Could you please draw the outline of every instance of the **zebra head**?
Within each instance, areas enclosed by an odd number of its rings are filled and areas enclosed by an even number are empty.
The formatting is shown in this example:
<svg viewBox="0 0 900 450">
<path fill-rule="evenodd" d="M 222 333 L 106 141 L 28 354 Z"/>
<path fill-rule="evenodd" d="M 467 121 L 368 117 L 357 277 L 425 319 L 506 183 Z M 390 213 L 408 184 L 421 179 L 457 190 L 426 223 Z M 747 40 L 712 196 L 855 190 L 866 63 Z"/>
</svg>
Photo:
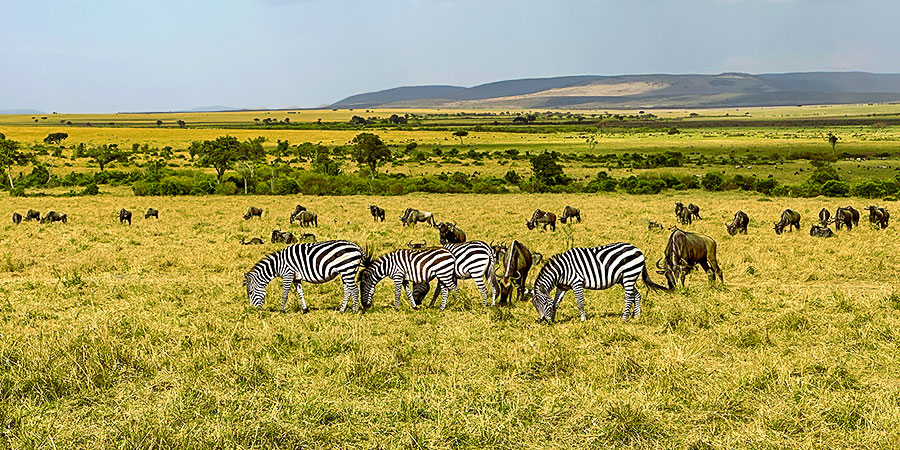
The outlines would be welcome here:
<svg viewBox="0 0 900 450">
<path fill-rule="evenodd" d="M 261 308 L 265 302 L 266 292 L 266 285 L 260 282 L 255 273 L 252 271 L 244 274 L 244 283 L 250 303 L 255 307 Z"/>
<path fill-rule="evenodd" d="M 383 271 L 380 270 L 382 258 L 374 260 L 370 253 L 366 251 L 360 264 L 361 268 L 357 278 L 359 284 L 360 296 L 360 303 L 363 309 L 369 308 L 372 303 L 377 283 L 384 277 Z"/>
<path fill-rule="evenodd" d="M 552 297 L 551 297 L 549 289 L 535 285 L 534 290 L 530 291 L 532 303 L 536 310 L 539 316 L 537 321 L 542 321 L 553 322 L 555 318 L 556 306 Z"/>
</svg>

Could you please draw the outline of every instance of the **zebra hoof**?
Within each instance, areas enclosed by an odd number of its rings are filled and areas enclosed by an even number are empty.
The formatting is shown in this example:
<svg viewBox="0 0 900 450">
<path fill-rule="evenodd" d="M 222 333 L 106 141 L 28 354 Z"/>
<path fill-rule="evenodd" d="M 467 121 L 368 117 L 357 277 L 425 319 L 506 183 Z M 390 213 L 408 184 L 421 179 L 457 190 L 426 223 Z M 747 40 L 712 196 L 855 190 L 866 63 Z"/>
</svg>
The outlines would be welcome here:
<svg viewBox="0 0 900 450">
<path fill-rule="evenodd" d="M 307 314 L 309 312 L 309 308 L 307 307 L 308 308 L 303 308 L 302 310 L 302 314 Z"/>
</svg>

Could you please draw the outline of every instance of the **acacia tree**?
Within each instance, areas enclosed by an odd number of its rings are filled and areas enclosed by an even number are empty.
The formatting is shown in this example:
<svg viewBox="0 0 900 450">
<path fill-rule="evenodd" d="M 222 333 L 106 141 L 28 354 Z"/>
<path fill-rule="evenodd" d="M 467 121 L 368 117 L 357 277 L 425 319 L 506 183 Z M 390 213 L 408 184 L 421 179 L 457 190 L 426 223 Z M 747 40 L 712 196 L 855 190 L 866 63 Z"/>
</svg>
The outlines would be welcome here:
<svg viewBox="0 0 900 450">
<path fill-rule="evenodd" d="M 830 132 L 829 132 L 827 136 L 827 141 L 829 142 L 832 147 L 832 152 L 834 155 L 835 149 L 835 147 L 839 139 L 837 136 Z"/>
<path fill-rule="evenodd" d="M 463 146 L 463 138 L 469 135 L 467 131 L 460 130 L 453 133 L 453 136 L 455 136 L 459 138 L 461 146 L 462 144 Z"/>
<path fill-rule="evenodd" d="M 128 154 L 118 148 L 118 144 L 104 144 L 98 147 L 94 147 L 86 151 L 85 155 L 94 159 L 98 164 L 101 171 L 104 171 L 105 166 L 116 161 L 123 161 L 127 159 Z"/>
<path fill-rule="evenodd" d="M 262 144 L 266 138 L 258 137 L 243 143 L 233 136 L 221 136 L 213 140 L 203 141 L 197 149 L 198 165 L 206 167 L 211 167 L 216 170 L 218 183 L 221 184 L 224 173 L 237 162 L 242 162 L 252 179 L 253 172 L 250 164 L 263 158 L 265 154 Z M 245 191 L 247 185 L 245 176 Z"/>
<path fill-rule="evenodd" d="M 64 140 L 68 138 L 68 134 L 64 132 L 55 132 L 53 133 L 49 133 L 43 140 L 44 143 L 49 144 L 54 144 L 58 145 Z"/>
<path fill-rule="evenodd" d="M 11 174 L 12 165 L 22 165 L 26 164 L 32 160 L 32 155 L 19 151 L 19 143 L 13 140 L 9 140 L 5 139 L 0 139 L 0 168 L 6 173 L 11 189 L 14 189 L 14 183 Z"/>
<path fill-rule="evenodd" d="M 358 164 L 368 166 L 371 170 L 371 176 L 375 178 L 377 166 L 382 163 L 391 159 L 391 151 L 377 135 L 370 133 L 362 133 L 355 136 L 351 142 L 354 146 L 353 158 Z"/>
<path fill-rule="evenodd" d="M 157 127 L 161 126 L 163 123 L 163 121 L 161 120 L 157 120 L 156 123 Z"/>
</svg>

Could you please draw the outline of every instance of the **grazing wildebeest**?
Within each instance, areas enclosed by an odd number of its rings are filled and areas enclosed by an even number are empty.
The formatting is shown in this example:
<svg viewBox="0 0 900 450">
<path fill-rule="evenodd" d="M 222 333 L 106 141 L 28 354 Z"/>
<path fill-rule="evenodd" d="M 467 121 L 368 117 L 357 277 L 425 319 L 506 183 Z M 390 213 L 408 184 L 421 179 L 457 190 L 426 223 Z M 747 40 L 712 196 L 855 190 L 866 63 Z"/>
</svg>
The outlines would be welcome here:
<svg viewBox="0 0 900 450">
<path fill-rule="evenodd" d="M 132 212 L 129 211 L 123 208 L 119 212 L 119 216 L 120 224 L 126 222 L 126 221 L 131 225 Z"/>
<path fill-rule="evenodd" d="M 148 208 L 147 212 L 145 214 L 145 219 L 152 217 L 159 219 L 159 211 L 153 208 Z"/>
<path fill-rule="evenodd" d="M 535 253 L 538 257 L 536 262 L 532 254 L 523 244 L 514 239 L 503 252 L 499 252 L 499 259 L 502 265 L 502 276 L 498 271 L 495 275 L 499 285 L 499 303 L 501 306 L 511 302 L 511 296 L 513 288 L 516 287 L 516 299 L 521 301 L 525 294 L 525 283 L 530 270 L 534 265 L 542 259 L 541 254 Z"/>
<path fill-rule="evenodd" d="M 664 229 L 663 225 L 659 223 L 652 220 L 649 220 L 648 227 L 648 231 L 652 231 L 655 229 L 664 230 Z"/>
<path fill-rule="evenodd" d="M 294 212 L 291 213 L 289 217 L 289 221 L 292 225 L 294 222 L 299 220 L 298 216 L 301 212 L 306 211 L 307 211 L 307 208 L 303 206 L 298 204 L 295 209 Z"/>
<path fill-rule="evenodd" d="M 265 244 L 263 240 L 257 237 L 253 237 L 250 241 L 244 241 L 242 238 L 241 243 L 243 245 L 260 245 Z"/>
<path fill-rule="evenodd" d="M 419 249 L 426 248 L 427 246 L 427 241 L 423 239 L 423 243 L 414 243 L 410 240 L 407 245 L 411 249 Z"/>
<path fill-rule="evenodd" d="M 457 244 L 466 242 L 466 234 L 460 229 L 456 227 L 456 221 L 452 224 L 444 222 L 435 225 L 439 232 L 441 245 L 448 244 L 448 243 Z"/>
<path fill-rule="evenodd" d="M 370 212 L 373 217 L 373 221 L 377 221 L 380 219 L 383 223 L 385 219 L 385 210 L 375 205 L 369 205 Z"/>
<path fill-rule="evenodd" d="M 29 209 L 26 214 L 24 220 L 28 221 L 31 220 L 35 220 L 40 221 L 41 217 L 39 211 Z"/>
<path fill-rule="evenodd" d="M 779 222 L 775 222 L 774 231 L 775 229 L 776 234 L 782 234 L 784 228 L 789 226 L 789 231 L 792 231 L 795 226 L 799 231 L 800 227 L 800 214 L 790 209 L 785 209 L 782 214 Z"/>
<path fill-rule="evenodd" d="M 743 234 L 747 234 L 747 230 L 749 223 L 749 218 L 747 214 L 740 210 L 735 213 L 732 223 L 725 223 L 728 233 L 732 236 L 736 235 L 739 232 Z"/>
<path fill-rule="evenodd" d="M 542 225 L 542 231 L 546 231 L 548 225 L 551 229 L 551 231 L 555 231 L 556 225 L 556 215 L 550 212 L 546 212 L 538 209 L 533 213 L 531 220 L 525 222 L 529 230 L 533 230 L 536 226 Z"/>
<path fill-rule="evenodd" d="M 292 218 L 292 224 L 294 220 L 299 222 L 302 227 L 313 225 L 316 227 L 318 226 L 317 219 L 317 215 L 309 211 L 301 211 Z"/>
<path fill-rule="evenodd" d="M 692 224 L 692 214 L 689 209 L 684 207 L 683 203 L 679 202 L 675 202 L 675 212 L 676 218 L 680 224 Z"/>
<path fill-rule="evenodd" d="M 813 224 L 810 231 L 810 236 L 817 237 L 828 238 L 834 236 L 834 234 L 832 230 L 826 226 Z"/>
<path fill-rule="evenodd" d="M 22 216 L 22 215 L 17 212 L 13 212 L 12 215 L 12 219 L 13 223 L 17 225 L 21 223 L 23 217 Z"/>
<path fill-rule="evenodd" d="M 404 226 L 417 224 L 419 222 L 427 223 L 433 226 L 436 224 L 433 213 L 425 211 L 421 211 L 411 208 L 407 208 L 401 216 L 400 219 L 403 225 Z"/>
<path fill-rule="evenodd" d="M 314 234 L 310 233 L 305 233 L 300 235 L 297 239 L 301 241 L 306 240 L 310 240 L 313 242 L 317 241 L 316 240 L 316 236 Z"/>
<path fill-rule="evenodd" d="M 836 229 L 840 230 L 843 226 L 847 227 L 848 231 L 852 230 L 854 223 L 858 223 L 859 212 L 849 207 L 838 207 L 835 213 L 834 218 Z M 855 212 L 856 220 L 853 219 Z"/>
<path fill-rule="evenodd" d="M 692 217 L 696 217 L 698 220 L 702 220 L 702 218 L 699 214 L 700 208 L 692 203 L 689 203 L 688 207 L 687 208 L 689 211 Z"/>
<path fill-rule="evenodd" d="M 863 209 L 870 211 L 869 212 L 869 219 L 871 223 L 880 228 L 884 229 L 888 227 L 889 219 L 890 215 L 886 208 L 879 207 L 870 205 Z"/>
<path fill-rule="evenodd" d="M 49 211 L 40 221 L 41 224 L 57 222 L 67 223 L 67 215 L 53 211 Z"/>
<path fill-rule="evenodd" d="M 818 215 L 820 224 L 824 226 L 828 224 L 830 222 L 831 216 L 830 212 L 827 208 L 822 208 L 819 213 Z"/>
<path fill-rule="evenodd" d="M 263 211 L 261 208 L 259 208 L 251 206 L 243 217 L 246 220 L 251 219 L 249 218 L 256 217 L 261 218 Z"/>
<path fill-rule="evenodd" d="M 683 287 L 685 276 L 692 270 L 695 265 L 699 264 L 707 274 L 711 284 L 715 283 L 717 275 L 722 283 L 724 280 L 716 258 L 716 243 L 711 237 L 675 229 L 670 236 L 665 251 L 665 265 L 661 265 L 662 259 L 657 261 L 657 273 L 665 275 L 669 288 L 674 288 L 679 278 Z"/>
<path fill-rule="evenodd" d="M 276 229 L 272 231 L 271 238 L 271 243 L 279 243 L 292 244 L 297 242 L 296 237 L 290 232 L 284 232 Z"/>
<path fill-rule="evenodd" d="M 572 207 L 567 205 L 564 210 L 562 214 L 559 218 L 560 222 L 564 224 L 571 218 L 575 218 L 579 224 L 582 221 L 580 211 L 579 209 Z"/>
</svg>

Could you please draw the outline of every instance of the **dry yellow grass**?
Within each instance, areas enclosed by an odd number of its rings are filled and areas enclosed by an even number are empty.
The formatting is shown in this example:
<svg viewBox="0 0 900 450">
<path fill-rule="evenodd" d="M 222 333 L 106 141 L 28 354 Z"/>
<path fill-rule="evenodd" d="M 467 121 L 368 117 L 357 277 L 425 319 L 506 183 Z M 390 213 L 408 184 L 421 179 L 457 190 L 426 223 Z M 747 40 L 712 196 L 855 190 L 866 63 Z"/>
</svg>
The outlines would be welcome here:
<svg viewBox="0 0 900 450">
<path fill-rule="evenodd" d="M 892 448 L 898 441 L 900 297 L 897 293 L 898 227 L 877 231 L 865 225 L 826 241 L 809 237 L 807 227 L 819 208 L 837 203 L 820 199 L 779 199 L 764 202 L 749 196 L 692 192 L 689 196 L 563 195 L 412 195 L 400 198 L 242 197 L 154 198 L 108 195 L 91 198 L 2 198 L 0 241 L 0 446 L 18 448 L 301 448 Z M 648 218 L 671 224 L 674 200 L 697 202 L 705 219 L 687 228 L 716 238 L 726 286 L 710 289 L 701 273 L 690 276 L 686 290 L 648 294 L 641 321 L 622 323 L 618 318 L 623 300 L 621 287 L 587 294 L 588 322 L 580 323 L 571 293 L 564 299 L 556 325 L 539 325 L 531 305 L 483 309 L 472 281 L 463 281 L 461 294 L 446 310 L 392 310 L 392 287 L 383 281 L 376 293 L 374 308 L 364 315 L 338 314 L 340 283 L 304 287 L 312 312 L 302 316 L 294 293 L 287 314 L 279 314 L 275 282 L 263 310 L 250 308 L 240 282 L 242 273 L 276 245 L 240 246 L 240 237 L 267 237 L 273 228 L 300 230 L 286 221 L 296 202 L 320 213 L 319 239 L 346 238 L 383 252 L 402 246 L 410 239 L 436 240 L 436 231 L 423 227 L 401 228 L 397 217 L 406 205 L 433 211 L 438 219 L 456 219 L 471 239 L 507 241 L 515 238 L 547 256 L 575 246 L 627 241 L 643 249 L 652 262 L 661 255 L 668 233 L 646 231 Z M 559 212 L 567 203 L 582 208 L 585 222 L 550 233 L 529 232 L 522 221 L 537 207 Z M 9 213 L 30 208 L 68 212 L 68 225 L 9 224 Z M 786 206 L 802 213 L 803 230 L 776 237 L 770 224 Z M 741 208 L 752 217 L 749 236 L 727 237 L 723 223 Z M 388 221 L 374 224 L 365 207 L 374 202 L 387 209 Z M 122 206 L 135 212 L 134 226 L 119 225 L 115 214 Z M 266 209 L 261 220 L 242 221 L 241 216 L 250 204 Z M 160 209 L 160 221 L 142 219 L 148 205 Z M 866 206 L 865 200 L 846 199 L 839 203 Z M 896 212 L 896 202 L 881 202 Z"/>
</svg>

